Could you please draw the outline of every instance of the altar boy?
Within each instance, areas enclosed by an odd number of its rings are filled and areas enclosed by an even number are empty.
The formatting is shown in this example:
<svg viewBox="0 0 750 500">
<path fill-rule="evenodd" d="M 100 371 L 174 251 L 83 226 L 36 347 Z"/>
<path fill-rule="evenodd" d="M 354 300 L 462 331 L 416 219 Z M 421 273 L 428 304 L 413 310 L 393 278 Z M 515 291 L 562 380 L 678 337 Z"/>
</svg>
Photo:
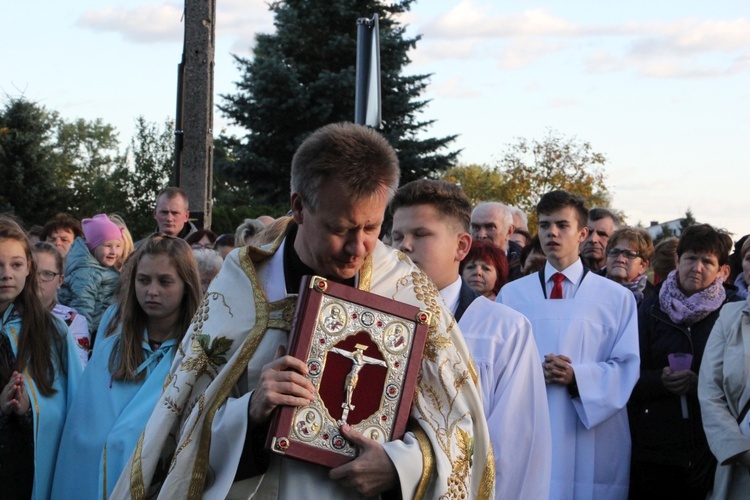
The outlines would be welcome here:
<svg viewBox="0 0 750 500">
<path fill-rule="evenodd" d="M 563 191 L 553 191 L 543 195 L 537 206 L 538 235 L 547 259 L 546 267 L 541 271 L 508 284 L 500 292 L 496 300 L 524 314 L 531 322 L 538 349 L 543 356 L 543 366 L 552 425 L 552 461 L 550 498 L 571 499 L 625 499 L 628 495 L 630 452 L 631 445 L 626 406 L 639 375 L 639 354 L 636 304 L 633 294 L 625 288 L 584 268 L 578 254 L 580 244 L 586 238 L 588 213 L 581 198 Z"/>
<path fill-rule="evenodd" d="M 478 295 L 459 277 L 459 265 L 470 249 L 471 237 L 469 233 L 471 205 L 460 187 L 446 182 L 423 179 L 406 184 L 400 188 L 391 203 L 393 218 L 392 240 L 394 248 L 401 250 L 432 279 L 449 309 L 455 315 L 478 370 L 485 411 L 494 451 L 496 498 L 546 499 L 549 492 L 549 471 L 551 459 L 550 426 L 544 381 L 529 322 L 523 315 Z"/>
</svg>

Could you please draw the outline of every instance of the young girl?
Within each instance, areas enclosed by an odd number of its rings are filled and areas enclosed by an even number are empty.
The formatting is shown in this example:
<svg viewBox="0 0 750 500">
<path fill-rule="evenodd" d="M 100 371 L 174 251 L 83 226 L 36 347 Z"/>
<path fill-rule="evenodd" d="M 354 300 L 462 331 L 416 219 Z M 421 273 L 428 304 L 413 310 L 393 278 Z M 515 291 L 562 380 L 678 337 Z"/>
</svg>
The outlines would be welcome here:
<svg viewBox="0 0 750 500">
<path fill-rule="evenodd" d="M 47 499 L 50 495 L 58 447 L 65 420 L 82 368 L 75 354 L 75 348 L 64 324 L 49 314 L 37 296 L 37 272 L 29 242 L 24 232 L 16 222 L 5 217 L 0 217 L 0 315 L 2 319 L 0 335 L 0 493 L 4 498 L 24 498 Z"/>
<path fill-rule="evenodd" d="M 109 496 L 134 449 L 160 395 L 171 366 L 175 352 L 188 328 L 200 301 L 200 283 L 197 267 L 189 245 L 181 239 L 155 233 L 144 242 L 125 266 L 127 288 L 120 294 L 119 303 L 108 311 L 99 329 L 100 338 L 83 377 L 63 434 L 55 475 L 53 498 L 105 498 Z"/>
<path fill-rule="evenodd" d="M 55 246 L 46 242 L 39 242 L 34 245 L 33 251 L 37 267 L 38 285 L 38 296 L 42 303 L 52 314 L 66 323 L 76 345 L 76 350 L 84 369 L 88 361 L 91 349 L 91 338 L 86 318 L 78 313 L 75 309 L 57 303 L 57 292 L 61 287 L 64 280 L 62 256 Z"/>
<path fill-rule="evenodd" d="M 60 302 L 76 310 L 87 319 L 92 340 L 95 341 L 95 334 L 104 312 L 112 302 L 120 274 L 115 266 L 123 251 L 123 242 L 121 230 L 104 214 L 98 214 L 92 218 L 83 220 L 82 224 L 85 241 L 79 237 L 74 242 L 66 258 L 65 277 L 59 296 Z"/>
</svg>

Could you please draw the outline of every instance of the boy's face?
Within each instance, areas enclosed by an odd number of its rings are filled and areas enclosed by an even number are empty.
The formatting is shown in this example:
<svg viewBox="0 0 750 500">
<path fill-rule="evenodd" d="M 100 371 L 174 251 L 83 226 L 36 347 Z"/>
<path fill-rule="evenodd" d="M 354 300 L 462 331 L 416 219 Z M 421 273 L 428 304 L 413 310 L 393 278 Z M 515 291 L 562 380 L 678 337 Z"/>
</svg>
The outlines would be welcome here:
<svg viewBox="0 0 750 500">
<path fill-rule="evenodd" d="M 562 271 L 577 260 L 579 256 L 579 246 L 586 238 L 588 230 L 585 226 L 580 228 L 574 207 L 564 207 L 549 214 L 539 214 L 538 235 L 544 252 L 551 265 L 558 271 Z"/>
<path fill-rule="evenodd" d="M 433 205 L 415 205 L 398 208 L 394 215 L 392 231 L 392 246 L 402 251 L 430 277 L 439 290 L 453 283 L 458 277 L 459 263 L 467 254 L 471 244 L 471 238 L 468 233 L 458 229 L 460 224 L 439 212 Z"/>
</svg>

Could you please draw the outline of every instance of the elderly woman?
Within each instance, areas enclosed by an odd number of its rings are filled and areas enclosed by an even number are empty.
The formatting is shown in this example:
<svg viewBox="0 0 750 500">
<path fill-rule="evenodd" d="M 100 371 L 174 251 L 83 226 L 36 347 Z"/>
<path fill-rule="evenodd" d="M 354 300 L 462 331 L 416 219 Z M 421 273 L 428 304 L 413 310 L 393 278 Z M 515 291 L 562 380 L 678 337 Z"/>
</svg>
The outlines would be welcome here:
<svg viewBox="0 0 750 500">
<path fill-rule="evenodd" d="M 223 260 L 218 251 L 208 248 L 194 248 L 193 252 L 198 268 L 201 286 L 201 293 L 205 295 L 212 281 L 216 276 L 222 267 Z"/>
<path fill-rule="evenodd" d="M 724 499 L 746 499 L 750 490 L 750 419 L 747 414 L 750 407 L 750 382 L 747 375 L 750 371 L 750 359 L 747 355 L 750 351 L 750 300 L 728 304 L 723 308 L 709 338 L 700 370 L 698 389 L 705 433 L 712 452 L 718 460 L 715 475 L 715 482 L 709 498 Z M 742 247 L 743 272 L 747 274 L 750 270 L 750 242 L 746 241 Z"/>
<path fill-rule="evenodd" d="M 494 244 L 485 241 L 473 240 L 469 252 L 460 265 L 460 273 L 463 280 L 476 292 L 494 301 L 501 287 L 507 283 L 509 270 L 507 258 L 502 250 Z"/>
<path fill-rule="evenodd" d="M 616 231 L 610 236 L 606 248 L 606 277 L 624 286 L 632 291 L 639 304 L 645 299 L 650 297 L 653 293 L 653 286 L 649 282 L 645 273 L 654 252 L 653 241 L 649 233 L 644 230 L 630 227 L 625 227 Z"/>
<path fill-rule="evenodd" d="M 711 467 L 707 467 L 708 447 L 703 429 L 697 394 L 698 373 L 709 334 L 727 297 L 720 275 L 720 269 L 727 261 L 731 245 L 723 233 L 706 224 L 691 226 L 684 231 L 678 243 L 676 269 L 669 274 L 656 293 L 639 306 L 640 376 L 628 405 L 632 439 L 631 498 L 705 498 L 710 487 Z M 688 354 L 686 365 L 679 368 L 676 364 L 674 355 Z"/>
</svg>

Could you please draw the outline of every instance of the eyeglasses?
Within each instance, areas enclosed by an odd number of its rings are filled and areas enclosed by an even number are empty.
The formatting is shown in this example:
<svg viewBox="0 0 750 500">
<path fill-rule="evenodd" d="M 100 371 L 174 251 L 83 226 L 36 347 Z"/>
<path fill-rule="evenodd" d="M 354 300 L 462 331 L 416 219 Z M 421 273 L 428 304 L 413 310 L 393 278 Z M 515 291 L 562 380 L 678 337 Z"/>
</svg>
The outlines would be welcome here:
<svg viewBox="0 0 750 500">
<path fill-rule="evenodd" d="M 638 257 L 641 257 L 639 253 L 632 250 L 626 249 L 613 248 L 607 251 L 607 256 L 609 257 L 616 258 L 620 256 L 620 255 L 624 255 L 627 259 L 632 260 Z"/>
<path fill-rule="evenodd" d="M 45 271 L 39 271 L 38 274 L 39 278 L 44 282 L 50 282 L 62 273 L 57 273 L 49 271 L 43 270 Z"/>
<path fill-rule="evenodd" d="M 193 249 L 213 249 L 214 245 L 210 243 L 206 244 L 201 244 L 195 243 L 190 247 Z"/>
</svg>

